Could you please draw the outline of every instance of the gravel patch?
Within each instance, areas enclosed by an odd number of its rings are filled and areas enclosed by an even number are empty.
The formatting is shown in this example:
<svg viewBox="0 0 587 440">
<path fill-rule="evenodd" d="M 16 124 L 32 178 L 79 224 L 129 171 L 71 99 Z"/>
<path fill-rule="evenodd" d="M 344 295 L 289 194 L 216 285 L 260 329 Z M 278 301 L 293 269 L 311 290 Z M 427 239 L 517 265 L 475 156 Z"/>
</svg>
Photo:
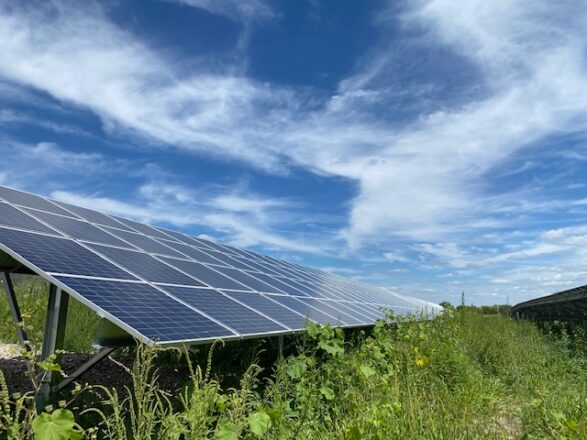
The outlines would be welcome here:
<svg viewBox="0 0 587 440">
<path fill-rule="evenodd" d="M 0 359 L 9 359 L 17 357 L 20 355 L 20 346 L 16 344 L 0 344 Z"/>
</svg>

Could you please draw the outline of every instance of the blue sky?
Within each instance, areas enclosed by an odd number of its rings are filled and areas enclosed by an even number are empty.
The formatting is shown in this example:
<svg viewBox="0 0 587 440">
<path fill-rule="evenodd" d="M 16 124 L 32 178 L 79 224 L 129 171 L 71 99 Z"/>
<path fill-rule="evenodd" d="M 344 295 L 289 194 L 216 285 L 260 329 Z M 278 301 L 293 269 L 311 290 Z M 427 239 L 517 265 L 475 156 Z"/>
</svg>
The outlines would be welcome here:
<svg viewBox="0 0 587 440">
<path fill-rule="evenodd" d="M 0 183 L 144 221 L 207 236 L 379 285 L 429 300 L 459 302 L 462 290 L 471 304 L 515 302 L 587 283 L 587 38 L 587 10 L 579 0 L 558 2 L 509 0 L 318 1 L 213 0 L 7 1 L 0 3 Z"/>
</svg>

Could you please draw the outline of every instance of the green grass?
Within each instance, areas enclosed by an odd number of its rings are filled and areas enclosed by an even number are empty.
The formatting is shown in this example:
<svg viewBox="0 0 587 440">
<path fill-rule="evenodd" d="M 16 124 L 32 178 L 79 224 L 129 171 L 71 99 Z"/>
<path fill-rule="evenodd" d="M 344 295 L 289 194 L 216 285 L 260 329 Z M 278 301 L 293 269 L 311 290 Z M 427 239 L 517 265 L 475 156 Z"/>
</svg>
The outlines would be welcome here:
<svg viewBox="0 0 587 440">
<path fill-rule="evenodd" d="M 391 323 L 379 321 L 372 331 L 347 333 L 327 327 L 309 326 L 307 336 L 298 338 L 296 352 L 274 363 L 275 354 L 267 351 L 247 362 L 243 373 L 233 359 L 246 359 L 259 343 L 228 344 L 225 348 L 217 347 L 206 355 L 188 357 L 139 346 L 134 366 L 129 376 L 129 392 L 95 388 L 85 391 L 71 406 L 77 421 L 86 429 L 94 427 L 100 438 L 129 439 L 161 438 L 165 439 L 236 438 L 302 439 L 587 439 L 587 365 L 584 351 L 584 335 L 573 339 L 560 328 L 544 333 L 532 323 L 514 321 L 506 317 L 485 315 L 465 310 L 428 321 Z M 169 395 L 157 386 L 157 368 L 164 363 L 190 361 L 191 379 Z M 72 333 L 85 333 L 87 317 L 74 319 L 72 307 L 68 324 Z M 37 299 L 29 299 L 33 310 Z"/>
<path fill-rule="evenodd" d="M 26 326 L 28 338 L 37 345 L 42 342 L 47 305 L 48 291 L 49 287 L 47 282 L 36 276 L 17 276 L 15 280 L 15 292 Z M 64 344 L 64 349 L 68 351 L 83 352 L 92 350 L 92 342 L 99 320 L 98 316 L 91 310 L 70 297 Z M 4 292 L 2 291 L 0 301 L 0 342 L 11 343 L 17 343 L 17 338 L 12 318 Z"/>
</svg>

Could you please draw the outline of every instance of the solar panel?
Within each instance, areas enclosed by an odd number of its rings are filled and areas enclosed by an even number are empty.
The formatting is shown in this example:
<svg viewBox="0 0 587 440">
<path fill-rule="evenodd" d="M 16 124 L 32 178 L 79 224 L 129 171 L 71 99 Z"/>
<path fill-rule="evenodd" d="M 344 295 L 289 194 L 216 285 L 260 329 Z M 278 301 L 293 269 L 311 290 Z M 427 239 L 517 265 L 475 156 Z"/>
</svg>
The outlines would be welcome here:
<svg viewBox="0 0 587 440">
<path fill-rule="evenodd" d="M 309 320 L 303 315 L 277 303 L 259 294 L 254 293 L 234 292 L 227 292 L 224 294 L 254 309 L 259 311 L 292 330 L 299 330 L 304 329 Z"/>
<path fill-rule="evenodd" d="M 20 261 L 25 265 L 29 264 L 47 273 L 73 274 L 97 277 L 121 279 L 134 279 L 136 278 L 70 239 L 48 236 L 40 234 L 0 228 L 0 244 L 15 253 L 14 258 L 20 257 L 25 261 Z"/>
<path fill-rule="evenodd" d="M 234 336 L 234 332 L 209 318 L 145 283 L 133 283 L 62 277 L 58 275 L 57 280 L 74 290 L 85 299 L 95 305 L 118 321 L 136 329 L 138 335 L 142 335 L 154 341 L 167 342 L 194 339 L 203 339 Z"/>
<path fill-rule="evenodd" d="M 399 314 L 435 309 L 433 305 L 320 271 L 190 235 L 149 225 L 0 186 L 0 249 L 34 272 L 44 277 L 137 338 L 161 344 L 196 343 L 216 340 L 289 333 L 302 330 L 308 321 L 339 326 L 372 325 L 376 319 L 386 316 L 381 307 L 390 308 Z"/>
<path fill-rule="evenodd" d="M 171 267 L 163 262 L 144 252 L 116 248 L 91 244 L 90 247 L 100 254 L 117 264 L 124 267 L 134 274 L 150 282 L 157 283 L 166 283 L 202 286 L 205 285 Z"/>
<path fill-rule="evenodd" d="M 328 324 L 340 326 L 349 324 L 336 317 L 328 314 L 318 309 L 303 302 L 296 298 L 289 296 L 281 296 L 274 295 L 266 297 L 293 310 L 313 321 L 323 324 Z"/>
<path fill-rule="evenodd" d="M 39 222 L 20 210 L 5 203 L 1 203 L 0 208 L 0 225 L 11 227 L 21 228 L 40 232 L 55 233 L 55 231 L 49 227 Z"/>
<path fill-rule="evenodd" d="M 164 289 L 176 297 L 219 320 L 242 335 L 250 335 L 262 333 L 281 332 L 289 330 L 288 328 L 283 326 L 263 315 L 239 303 L 217 291 L 212 289 L 192 288 L 173 286 Z"/>
<path fill-rule="evenodd" d="M 59 215 L 26 209 L 30 214 L 43 221 L 54 228 L 74 238 L 89 241 L 119 246 L 127 246 L 127 244 L 114 236 L 85 221 Z"/>
</svg>

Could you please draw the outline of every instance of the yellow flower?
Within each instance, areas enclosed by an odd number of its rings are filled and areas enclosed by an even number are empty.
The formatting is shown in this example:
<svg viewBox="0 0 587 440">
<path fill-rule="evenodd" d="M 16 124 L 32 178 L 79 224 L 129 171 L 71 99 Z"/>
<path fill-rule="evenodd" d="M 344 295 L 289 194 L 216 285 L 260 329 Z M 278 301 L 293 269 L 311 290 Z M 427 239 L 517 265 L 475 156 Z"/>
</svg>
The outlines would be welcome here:
<svg viewBox="0 0 587 440">
<path fill-rule="evenodd" d="M 416 360 L 416 364 L 418 367 L 422 367 L 426 366 L 427 362 L 426 359 L 422 358 L 417 358 Z"/>
</svg>

